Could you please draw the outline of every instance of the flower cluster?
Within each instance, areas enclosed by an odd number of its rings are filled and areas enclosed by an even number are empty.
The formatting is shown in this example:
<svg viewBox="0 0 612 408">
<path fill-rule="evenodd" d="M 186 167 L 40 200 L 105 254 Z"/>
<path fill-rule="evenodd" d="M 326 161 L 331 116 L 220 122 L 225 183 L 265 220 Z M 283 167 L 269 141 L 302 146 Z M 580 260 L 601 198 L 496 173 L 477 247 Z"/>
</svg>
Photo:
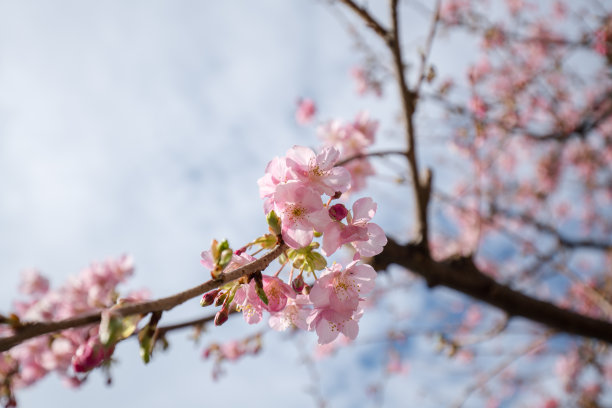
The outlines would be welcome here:
<svg viewBox="0 0 612 408">
<path fill-rule="evenodd" d="M 282 266 L 291 263 L 290 285 L 278 277 L 257 273 L 207 293 L 202 297 L 201 306 L 214 304 L 221 307 L 215 318 L 215 324 L 224 324 L 232 310 L 241 311 L 246 322 L 252 324 L 261 322 L 265 310 L 270 316 L 269 324 L 273 329 L 282 330 L 292 327 L 317 332 L 320 344 L 330 343 L 341 333 L 353 340 L 358 334 L 358 321 L 362 315 L 364 296 L 374 288 L 375 270 L 370 266 L 357 263 L 362 256 L 369 257 L 380 253 L 387 241 L 383 230 L 371 221 L 378 207 L 371 198 L 365 197 L 355 201 L 350 212 L 342 203 L 331 204 L 351 188 L 351 174 L 345 167 L 335 167 L 341 152 L 335 145 L 327 145 L 317 153 L 307 147 L 293 146 L 284 157 L 275 157 L 268 165 L 265 174 L 258 182 L 271 229 L 291 248 L 280 259 Z M 255 259 L 244 251 L 257 244 L 269 249 L 278 239 L 275 235 L 267 234 L 235 252 L 229 252 L 229 243 L 213 241 L 212 249 L 202 252 L 202 264 L 212 271 L 230 271 Z M 352 135 L 353 139 L 338 137 L 337 146 L 349 152 L 360 152 L 372 142 L 377 125 L 361 114 L 351 127 L 344 127 L 347 135 Z M 354 250 L 354 260 L 345 269 L 338 263 L 327 269 L 325 257 L 334 254 L 343 244 Z M 315 280 L 310 286 L 304 282 L 304 272 L 311 274 Z M 322 256 L 317 250 L 320 245 L 314 237 L 322 237 Z M 314 271 L 322 271 L 318 279 Z M 294 268 L 299 271 L 294 280 Z"/>
<path fill-rule="evenodd" d="M 127 279 L 133 272 L 133 263 L 130 257 L 125 256 L 118 259 L 93 264 L 60 288 L 51 291 L 49 281 L 36 270 L 29 270 L 23 273 L 20 291 L 30 298 L 26 301 L 15 302 L 15 312 L 11 317 L 10 327 L 0 326 L 2 335 L 8 335 L 26 321 L 56 321 L 111 307 L 118 301 L 136 301 L 143 300 L 149 296 L 145 291 L 133 292 L 125 299 L 120 299 L 115 287 Z M 38 337 L 25 342 L 0 355 L 0 377 L 7 379 L 2 393 L 5 397 L 12 394 L 13 389 L 29 386 L 41 379 L 49 373 L 56 372 L 71 386 L 79 386 L 85 377 L 80 375 L 100 365 L 109 359 L 114 349 L 113 345 L 104 346 L 100 340 L 99 325 L 95 326 L 66 330 L 59 333 Z"/>
</svg>

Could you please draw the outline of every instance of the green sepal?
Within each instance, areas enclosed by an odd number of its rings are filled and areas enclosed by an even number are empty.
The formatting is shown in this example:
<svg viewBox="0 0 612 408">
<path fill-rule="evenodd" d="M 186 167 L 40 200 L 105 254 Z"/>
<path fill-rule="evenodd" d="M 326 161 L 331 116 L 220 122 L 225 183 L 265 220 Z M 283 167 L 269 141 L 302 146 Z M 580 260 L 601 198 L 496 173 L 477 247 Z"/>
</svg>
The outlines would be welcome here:
<svg viewBox="0 0 612 408">
<path fill-rule="evenodd" d="M 263 283 L 261 275 L 260 275 L 256 277 L 255 278 L 255 286 L 256 292 L 258 296 L 266 306 L 270 303 L 265 292 L 263 288 Z"/>
<path fill-rule="evenodd" d="M 221 252 L 220 257 L 218 263 L 221 268 L 225 268 L 230 262 L 232 259 L 233 251 L 230 249 L 225 249 Z"/>
<path fill-rule="evenodd" d="M 139 350 L 141 358 L 146 365 L 150 362 L 152 349 L 153 345 L 152 337 L 153 336 L 149 335 L 148 325 L 144 330 L 139 333 L 138 337 L 140 346 Z"/>
<path fill-rule="evenodd" d="M 253 243 L 254 244 L 260 245 L 262 248 L 266 249 L 270 249 L 276 246 L 277 242 L 277 238 L 276 235 L 270 234 L 266 234 L 262 236 L 257 238 Z"/>
<path fill-rule="evenodd" d="M 100 341 L 104 346 L 108 347 L 132 335 L 136 329 L 137 325 L 141 318 L 139 315 L 133 315 L 121 318 L 122 317 L 113 315 L 112 311 L 108 311 L 103 312 L 99 330 Z"/>
<path fill-rule="evenodd" d="M 281 233 L 281 221 L 277 214 L 276 214 L 274 210 L 272 210 L 266 215 L 266 219 L 269 227 L 270 232 L 271 232 L 276 235 L 280 235 Z"/>
</svg>

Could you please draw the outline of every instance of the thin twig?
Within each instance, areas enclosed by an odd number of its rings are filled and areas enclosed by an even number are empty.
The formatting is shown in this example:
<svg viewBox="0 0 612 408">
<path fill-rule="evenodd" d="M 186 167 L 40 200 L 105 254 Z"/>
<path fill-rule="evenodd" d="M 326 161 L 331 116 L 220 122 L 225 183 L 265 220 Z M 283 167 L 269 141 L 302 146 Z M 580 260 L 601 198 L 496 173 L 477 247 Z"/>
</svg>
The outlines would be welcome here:
<svg viewBox="0 0 612 408">
<path fill-rule="evenodd" d="M 254 273 L 262 271 L 275 259 L 282 254 L 284 250 L 288 248 L 286 244 L 282 243 L 260 258 L 246 265 L 229 272 L 223 273 L 219 279 L 208 281 L 189 289 L 171 296 L 151 301 L 129 304 L 117 308 L 113 310 L 116 315 L 125 316 L 140 314 L 144 315 L 150 312 L 169 310 L 197 296 L 219 287 L 226 283 Z M 14 346 L 28 339 L 62 330 L 79 327 L 100 322 L 101 316 L 101 310 L 85 315 L 54 322 L 28 322 L 19 327 L 14 335 L 0 338 L 0 352 L 8 350 Z"/>
</svg>

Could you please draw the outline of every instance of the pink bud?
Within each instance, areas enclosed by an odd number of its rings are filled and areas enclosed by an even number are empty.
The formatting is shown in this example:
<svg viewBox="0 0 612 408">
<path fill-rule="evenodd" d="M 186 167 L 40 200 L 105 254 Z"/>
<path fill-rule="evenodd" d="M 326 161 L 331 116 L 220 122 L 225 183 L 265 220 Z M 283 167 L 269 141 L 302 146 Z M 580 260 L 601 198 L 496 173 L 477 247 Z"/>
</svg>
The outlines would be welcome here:
<svg viewBox="0 0 612 408">
<path fill-rule="evenodd" d="M 347 208 L 342 204 L 336 204 L 329 208 L 329 214 L 331 218 L 337 221 L 341 221 L 342 220 L 347 216 L 348 212 Z"/>
<path fill-rule="evenodd" d="M 294 279 L 293 280 L 291 284 L 293 289 L 296 293 L 302 293 L 302 291 L 304 287 L 305 284 L 302 275 L 300 275 Z"/>
<path fill-rule="evenodd" d="M 219 290 L 218 289 L 205 293 L 202 297 L 200 304 L 202 307 L 211 305 L 214 301 L 216 297 L 219 292 Z"/>
<path fill-rule="evenodd" d="M 216 326 L 220 326 L 226 322 L 228 320 L 229 316 L 229 310 L 226 308 L 222 308 L 222 309 L 218 311 L 215 317 L 214 322 Z"/>
<path fill-rule="evenodd" d="M 72 359 L 72 366 L 75 372 L 80 373 L 86 372 L 100 365 L 112 355 L 114 350 L 114 346 L 106 347 L 101 344 L 97 336 L 92 338 L 91 338 L 85 343 L 80 345 L 76 351 Z"/>
</svg>

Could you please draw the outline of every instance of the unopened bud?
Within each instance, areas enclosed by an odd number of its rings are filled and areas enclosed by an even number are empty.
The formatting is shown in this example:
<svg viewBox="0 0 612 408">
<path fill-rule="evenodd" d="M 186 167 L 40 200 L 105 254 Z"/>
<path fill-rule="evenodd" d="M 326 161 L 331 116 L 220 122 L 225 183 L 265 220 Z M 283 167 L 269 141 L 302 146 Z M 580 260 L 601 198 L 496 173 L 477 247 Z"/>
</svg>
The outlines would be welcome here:
<svg viewBox="0 0 612 408">
<path fill-rule="evenodd" d="M 226 308 L 222 308 L 222 309 L 218 311 L 215 317 L 214 322 L 216 326 L 219 326 L 223 324 L 228 320 L 229 316 L 229 310 Z"/>
<path fill-rule="evenodd" d="M 214 301 L 219 292 L 219 290 L 218 289 L 206 293 L 203 295 L 200 301 L 200 305 L 203 307 L 211 305 Z"/>
<path fill-rule="evenodd" d="M 305 283 L 304 282 L 303 276 L 301 274 L 294 279 L 293 278 L 292 284 L 291 282 L 292 287 L 296 293 L 302 293 L 302 291 L 304 288 Z"/>
<path fill-rule="evenodd" d="M 214 302 L 215 304 L 215 306 L 219 306 L 223 304 L 227 296 L 227 292 L 220 292 L 216 297 Z"/>
<path fill-rule="evenodd" d="M 336 204 L 329 208 L 328 212 L 331 218 L 337 221 L 341 221 L 342 220 L 347 216 L 348 212 L 348 211 L 344 205 L 339 203 L 340 204 Z"/>
</svg>

